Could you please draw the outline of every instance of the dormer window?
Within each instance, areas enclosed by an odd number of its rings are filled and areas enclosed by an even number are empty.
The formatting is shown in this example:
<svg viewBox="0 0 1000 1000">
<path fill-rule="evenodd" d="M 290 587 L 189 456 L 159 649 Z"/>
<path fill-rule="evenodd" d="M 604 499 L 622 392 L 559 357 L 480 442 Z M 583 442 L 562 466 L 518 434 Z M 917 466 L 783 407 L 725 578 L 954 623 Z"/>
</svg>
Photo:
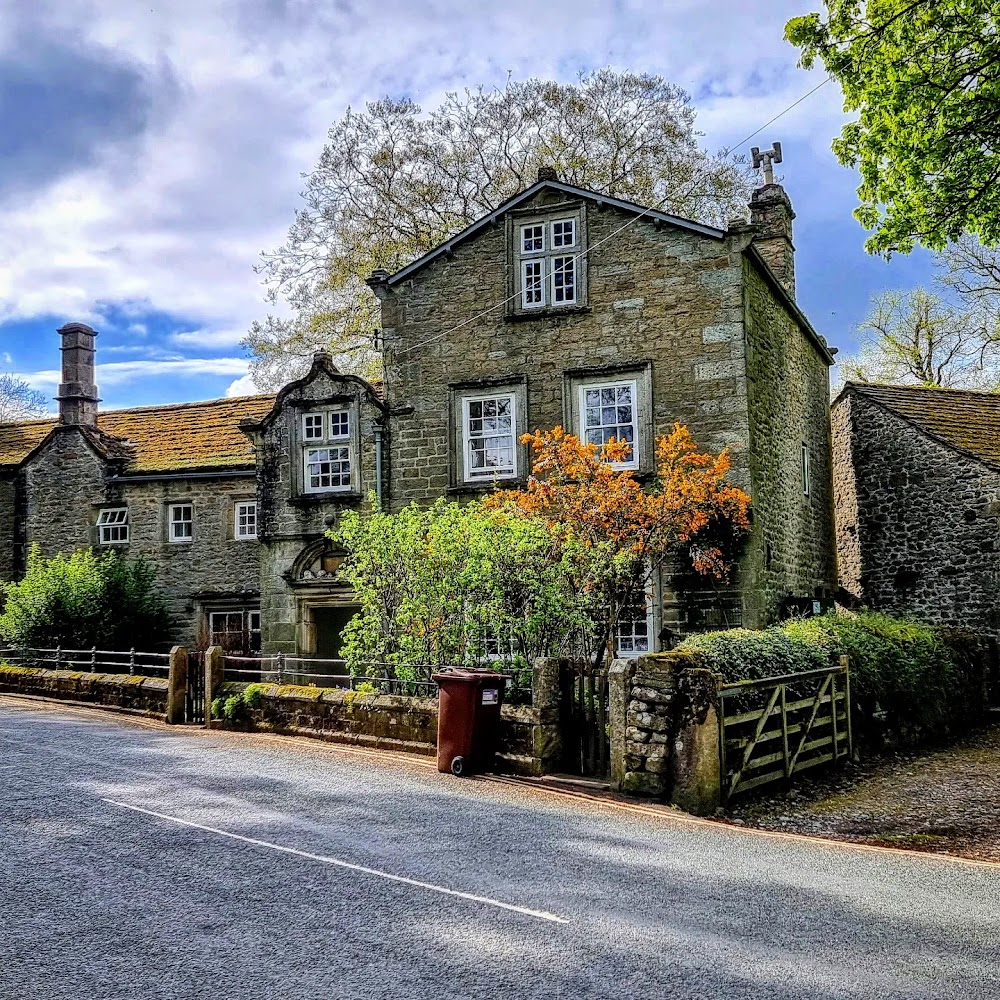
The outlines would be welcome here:
<svg viewBox="0 0 1000 1000">
<path fill-rule="evenodd" d="M 307 412 L 301 417 L 303 476 L 303 492 L 316 493 L 332 491 L 348 491 L 352 489 L 354 467 L 351 412 L 345 408 L 334 408 Z"/>
<path fill-rule="evenodd" d="M 517 311 L 528 312 L 534 310 L 572 306 L 581 303 L 581 246 L 579 217 L 559 215 L 543 219 L 534 219 L 519 223 L 516 228 L 517 276 Z"/>
</svg>

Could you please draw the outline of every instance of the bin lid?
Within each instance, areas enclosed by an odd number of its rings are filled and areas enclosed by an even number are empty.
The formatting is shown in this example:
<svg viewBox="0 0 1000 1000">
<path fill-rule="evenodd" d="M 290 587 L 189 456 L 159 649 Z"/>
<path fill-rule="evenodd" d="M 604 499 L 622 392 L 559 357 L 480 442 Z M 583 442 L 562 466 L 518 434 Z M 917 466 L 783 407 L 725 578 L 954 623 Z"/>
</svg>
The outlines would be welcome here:
<svg viewBox="0 0 1000 1000">
<path fill-rule="evenodd" d="M 432 679 L 439 683 L 443 680 L 455 680 L 465 683 L 480 683 L 485 684 L 490 682 L 509 681 L 512 676 L 487 669 L 459 668 L 450 669 L 446 668 L 432 675 Z"/>
</svg>

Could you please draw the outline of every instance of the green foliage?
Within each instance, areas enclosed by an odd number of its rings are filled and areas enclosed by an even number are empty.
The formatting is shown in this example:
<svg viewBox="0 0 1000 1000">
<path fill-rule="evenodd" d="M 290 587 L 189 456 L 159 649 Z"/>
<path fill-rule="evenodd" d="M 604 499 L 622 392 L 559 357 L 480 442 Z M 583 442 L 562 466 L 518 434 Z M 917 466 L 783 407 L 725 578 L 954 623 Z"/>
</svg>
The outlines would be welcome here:
<svg viewBox="0 0 1000 1000">
<path fill-rule="evenodd" d="M 905 741 L 941 734 L 972 717 L 981 704 L 986 656 L 985 646 L 966 633 L 950 633 L 919 622 L 872 612 L 846 614 L 830 613 L 813 618 L 796 619 L 763 631 L 735 630 L 690 637 L 679 648 L 698 652 L 710 668 L 721 673 L 727 682 L 748 680 L 827 667 L 836 655 L 847 654 L 851 661 L 851 682 L 856 718 L 867 735 L 874 739 L 883 719 L 885 727 Z"/>
<path fill-rule="evenodd" d="M 88 549 L 44 560 L 34 546 L 29 555 L 27 573 L 21 582 L 2 585 L 5 606 L 0 618 L 0 635 L 9 644 L 23 647 L 85 649 L 93 647 L 114 650 L 154 647 L 166 639 L 168 622 L 166 612 L 155 588 L 155 569 L 141 560 L 128 560 L 113 552 L 97 555 Z"/>
<path fill-rule="evenodd" d="M 480 664 L 499 658 L 498 667 L 526 670 L 535 657 L 552 654 L 565 646 L 567 638 L 588 626 L 579 596 L 572 594 L 549 528 L 540 520 L 485 508 L 480 502 L 462 504 L 441 499 L 427 508 L 413 504 L 394 514 L 345 512 L 335 539 L 350 552 L 341 572 L 356 594 L 362 609 L 345 628 L 343 652 L 353 674 L 390 672 L 405 680 L 420 679 L 413 665 Z"/>
<path fill-rule="evenodd" d="M 780 626 L 764 630 L 736 629 L 693 636 L 680 645 L 678 649 L 700 654 L 711 669 L 722 675 L 726 682 L 762 679 L 771 676 L 820 669 L 828 665 L 829 657 L 824 651 L 790 637 Z"/>
<path fill-rule="evenodd" d="M 917 243 L 936 250 L 965 233 L 977 235 L 986 246 L 1000 244 L 1000 128 L 1000 17 L 994 0 L 825 0 L 826 21 L 817 12 L 790 20 L 786 27 L 786 38 L 802 50 L 801 64 L 808 68 L 820 61 L 843 89 L 845 111 L 858 113 L 832 145 L 842 164 L 860 169 L 858 221 L 875 232 L 866 243 L 870 253 L 908 252 Z"/>
<path fill-rule="evenodd" d="M 265 686 L 258 683 L 248 684 L 240 693 L 225 697 L 220 696 L 214 699 L 211 704 L 211 711 L 213 718 L 224 720 L 233 726 L 246 725 L 251 721 L 250 713 L 261 705 Z"/>
</svg>

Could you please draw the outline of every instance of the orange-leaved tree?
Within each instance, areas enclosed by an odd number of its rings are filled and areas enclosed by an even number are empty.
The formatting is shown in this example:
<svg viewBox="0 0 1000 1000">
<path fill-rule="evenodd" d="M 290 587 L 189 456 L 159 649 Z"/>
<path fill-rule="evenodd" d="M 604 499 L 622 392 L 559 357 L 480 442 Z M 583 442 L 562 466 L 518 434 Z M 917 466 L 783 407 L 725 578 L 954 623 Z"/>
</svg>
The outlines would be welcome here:
<svg viewBox="0 0 1000 1000">
<path fill-rule="evenodd" d="M 543 518 L 557 538 L 566 571 L 572 575 L 573 591 L 585 602 L 595 629 L 586 650 L 599 666 L 616 632 L 620 618 L 643 604 L 657 569 L 667 559 L 686 552 L 696 572 L 727 580 L 731 567 L 730 558 L 716 539 L 721 534 L 738 537 L 748 530 L 750 497 L 727 479 L 730 463 L 727 451 L 714 455 L 699 451 L 687 427 L 676 423 L 669 434 L 655 440 L 655 475 L 647 487 L 640 483 L 631 469 L 621 467 L 630 458 L 630 443 L 613 439 L 600 446 L 584 442 L 559 427 L 521 437 L 533 449 L 533 474 L 523 490 L 498 492 L 489 498 L 489 504 L 516 509 L 531 517 Z"/>
</svg>

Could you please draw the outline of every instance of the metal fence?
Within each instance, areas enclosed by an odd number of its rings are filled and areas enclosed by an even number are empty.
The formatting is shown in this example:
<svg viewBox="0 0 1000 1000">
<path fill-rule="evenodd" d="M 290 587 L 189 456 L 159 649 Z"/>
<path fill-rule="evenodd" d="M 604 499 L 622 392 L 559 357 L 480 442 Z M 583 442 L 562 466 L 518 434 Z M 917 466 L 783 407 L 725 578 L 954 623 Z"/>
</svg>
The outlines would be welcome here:
<svg viewBox="0 0 1000 1000">
<path fill-rule="evenodd" d="M 302 657 L 281 654 L 253 657 L 227 654 L 224 658 L 223 674 L 225 678 L 241 681 L 337 688 L 373 693 L 409 696 L 437 697 L 438 685 L 430 676 L 442 668 L 428 664 L 413 665 L 411 669 L 419 676 L 412 679 L 399 677 L 395 665 L 383 663 L 366 664 L 352 672 L 346 660 Z M 508 685 L 506 701 L 518 704 L 531 704 L 531 687 L 514 685 Z"/>
<path fill-rule="evenodd" d="M 105 673 L 150 676 L 166 675 L 169 670 L 169 653 L 151 653 L 134 649 L 113 651 L 94 648 L 82 650 L 57 647 L 52 649 L 36 648 L 10 648 L 0 649 L 0 660 L 14 665 L 53 669 L 74 670 L 93 673 Z"/>
</svg>

